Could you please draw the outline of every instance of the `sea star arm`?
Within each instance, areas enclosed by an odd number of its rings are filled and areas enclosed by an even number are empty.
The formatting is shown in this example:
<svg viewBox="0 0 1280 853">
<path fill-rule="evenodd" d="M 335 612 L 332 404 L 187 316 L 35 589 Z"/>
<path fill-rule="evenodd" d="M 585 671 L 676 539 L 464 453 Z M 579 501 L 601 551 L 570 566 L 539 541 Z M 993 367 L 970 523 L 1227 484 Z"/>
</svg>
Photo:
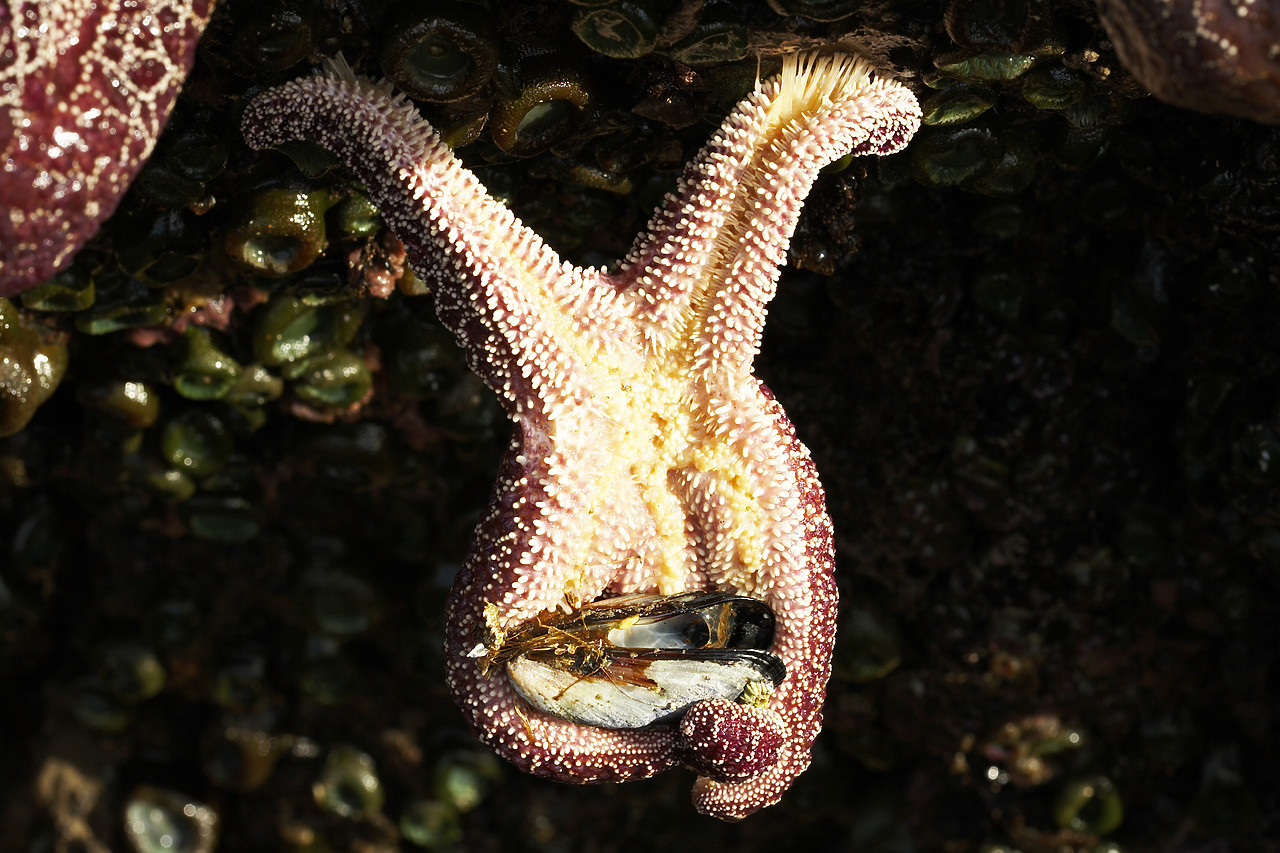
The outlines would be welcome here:
<svg viewBox="0 0 1280 853">
<path fill-rule="evenodd" d="M 517 418 L 529 406 L 546 408 L 584 388 L 583 366 L 599 347 L 617 347 L 622 323 L 613 320 L 610 304 L 611 288 L 601 286 L 601 274 L 564 263 L 535 232 L 522 225 L 508 208 L 487 194 L 473 173 L 466 169 L 403 95 L 396 95 L 387 82 L 375 83 L 357 76 L 340 57 L 330 61 L 327 74 L 294 81 L 266 92 L 250 104 L 242 120 L 247 142 L 258 149 L 301 140 L 313 141 L 337 155 L 365 185 L 391 230 L 402 240 L 414 270 L 433 283 L 438 313 L 461 340 L 470 365 L 500 396 L 507 409 Z M 567 318 L 589 313 L 595 321 L 576 328 Z"/>
<path fill-rule="evenodd" d="M 787 62 L 781 74 L 768 80 L 736 107 L 699 155 L 687 165 L 675 193 L 665 200 L 613 278 L 628 287 L 638 312 L 651 317 L 650 351 L 686 345 L 690 330 L 696 328 L 700 346 L 693 372 L 701 374 L 718 363 L 726 375 L 747 375 L 758 348 L 767 304 L 774 295 L 776 282 L 805 200 L 821 169 L 843 155 L 892 154 L 905 146 L 920 124 L 920 107 L 911 92 L 895 82 L 873 76 L 867 63 L 838 54 L 808 54 Z"/>
</svg>

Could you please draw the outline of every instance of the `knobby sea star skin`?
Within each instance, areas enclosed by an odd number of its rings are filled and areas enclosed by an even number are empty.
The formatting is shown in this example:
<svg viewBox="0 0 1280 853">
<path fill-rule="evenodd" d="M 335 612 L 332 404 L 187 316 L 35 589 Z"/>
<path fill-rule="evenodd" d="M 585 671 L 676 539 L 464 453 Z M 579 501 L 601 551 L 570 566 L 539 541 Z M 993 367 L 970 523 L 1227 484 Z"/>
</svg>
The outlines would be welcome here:
<svg viewBox="0 0 1280 853">
<path fill-rule="evenodd" d="M 152 0 L 127 3 L 93 0 L 0 0 L 0 296 L 9 296 L 40 283 L 66 266 L 79 248 L 113 212 L 136 173 L 149 156 L 195 56 L 195 46 L 212 10 L 214 0 Z"/>
<path fill-rule="evenodd" d="M 1233 115 L 1268 124 L 1280 124 L 1280 3 L 1275 0 L 1099 0 L 1098 7 L 1102 21 L 1125 67 L 1161 101 L 1197 111 Z"/>
<path fill-rule="evenodd" d="M 740 818 L 777 801 L 810 760 L 830 670 L 837 602 L 831 526 L 813 463 L 776 400 L 751 372 L 766 312 L 803 202 L 820 168 L 846 153 L 885 154 L 903 148 L 920 123 L 916 99 L 902 85 L 872 78 L 869 67 L 850 56 L 809 54 L 787 58 L 783 71 L 740 102 L 685 174 L 616 272 L 572 267 L 490 196 L 405 100 L 337 65 L 332 74 L 288 83 L 259 97 L 244 114 L 244 136 L 255 149 L 308 138 L 335 152 L 367 186 L 418 273 L 431 281 L 440 319 L 457 335 L 474 370 L 498 393 L 517 426 L 491 502 L 448 600 L 446 654 L 450 690 L 479 736 L 522 769 L 562 781 L 589 782 L 642 778 L 679 763 L 708 774 L 695 784 L 695 806 L 720 818 Z M 726 703 L 695 707 L 683 730 L 606 730 L 545 716 L 523 705 L 500 669 L 486 679 L 472 656 L 490 602 L 507 630 L 571 599 L 590 601 L 607 592 L 733 591 L 767 602 L 778 617 L 773 651 L 786 663 L 788 675 L 761 712 Z"/>
</svg>

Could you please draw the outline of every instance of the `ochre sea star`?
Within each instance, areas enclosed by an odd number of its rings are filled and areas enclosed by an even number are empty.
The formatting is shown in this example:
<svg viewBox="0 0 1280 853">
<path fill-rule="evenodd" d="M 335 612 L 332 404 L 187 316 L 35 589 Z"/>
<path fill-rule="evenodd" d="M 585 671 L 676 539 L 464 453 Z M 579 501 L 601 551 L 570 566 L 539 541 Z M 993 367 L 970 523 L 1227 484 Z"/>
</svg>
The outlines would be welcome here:
<svg viewBox="0 0 1280 853">
<path fill-rule="evenodd" d="M 1173 105 L 1204 112 L 1238 116 L 1267 124 L 1280 124 L 1280 3 L 1251 0 L 1098 0 L 1098 14 L 1120 58 L 1131 73 L 1159 99 Z"/>
<path fill-rule="evenodd" d="M 153 0 L 127 3 L 104 0 L 0 0 L 0 296 L 9 296 L 40 283 L 69 264 L 76 251 L 113 212 L 133 178 L 149 156 L 195 56 L 195 46 L 213 9 L 213 0 Z"/>
<path fill-rule="evenodd" d="M 769 302 L 805 197 L 822 166 L 845 154 L 887 154 L 903 147 L 919 125 L 919 106 L 906 87 L 871 76 L 869 67 L 847 54 L 789 56 L 780 75 L 762 84 L 733 110 L 615 272 L 571 267 L 487 193 L 405 100 L 336 64 L 331 74 L 288 83 L 257 98 L 243 116 L 246 139 L 257 149 L 306 138 L 334 151 L 363 181 L 419 274 L 431 282 L 440 319 L 458 336 L 472 367 L 498 393 L 517 426 L 492 498 L 448 603 L 446 650 L 449 686 L 478 736 L 525 770 L 564 781 L 613 781 L 645 777 L 678 763 L 704 774 L 695 785 L 695 806 L 721 818 L 739 818 L 777 801 L 809 763 L 829 673 L 837 605 L 831 529 L 813 464 L 780 406 L 751 372 Z M 789 673 L 763 710 L 716 701 L 694 706 L 679 729 L 605 730 L 544 716 L 521 703 L 502 671 L 485 676 L 471 652 L 491 604 L 501 627 L 510 629 L 572 598 L 588 602 L 607 592 L 725 590 L 766 601 L 778 618 L 774 645 Z"/>
</svg>

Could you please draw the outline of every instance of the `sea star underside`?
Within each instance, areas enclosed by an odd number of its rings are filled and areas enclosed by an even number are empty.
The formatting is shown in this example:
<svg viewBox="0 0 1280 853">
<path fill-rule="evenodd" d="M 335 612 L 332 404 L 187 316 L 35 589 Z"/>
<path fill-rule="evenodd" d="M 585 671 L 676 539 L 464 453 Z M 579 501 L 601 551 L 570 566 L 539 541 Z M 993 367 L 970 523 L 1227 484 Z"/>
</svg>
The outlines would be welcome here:
<svg viewBox="0 0 1280 853">
<path fill-rule="evenodd" d="M 821 167 L 846 154 L 888 154 L 903 147 L 919 125 L 919 106 L 905 86 L 873 77 L 864 62 L 843 54 L 804 54 L 786 58 L 782 73 L 762 84 L 733 110 L 614 272 L 569 266 L 480 186 L 404 98 L 353 74 L 340 61 L 325 75 L 288 83 L 257 98 L 243 116 L 246 139 L 257 149 L 307 138 L 335 152 L 365 185 L 420 276 L 431 283 L 440 320 L 457 335 L 472 368 L 497 392 L 517 425 L 493 495 L 448 602 L 446 654 L 450 691 L 480 738 L 526 771 L 563 781 L 590 782 L 642 778 L 678 764 L 701 773 L 693 791 L 696 808 L 725 819 L 740 818 L 777 801 L 809 763 L 829 676 L 837 603 L 831 526 L 813 463 L 776 400 L 751 372 L 766 313 L 804 200 Z M 490 614 L 502 629 L 511 629 L 565 602 L 639 590 L 668 594 L 697 590 L 727 590 L 765 601 L 778 618 L 772 650 L 786 663 L 787 677 L 761 709 L 711 699 L 693 707 L 677 729 L 607 730 L 544 715 L 521 702 L 501 669 L 486 676 L 472 652 Z"/>
</svg>

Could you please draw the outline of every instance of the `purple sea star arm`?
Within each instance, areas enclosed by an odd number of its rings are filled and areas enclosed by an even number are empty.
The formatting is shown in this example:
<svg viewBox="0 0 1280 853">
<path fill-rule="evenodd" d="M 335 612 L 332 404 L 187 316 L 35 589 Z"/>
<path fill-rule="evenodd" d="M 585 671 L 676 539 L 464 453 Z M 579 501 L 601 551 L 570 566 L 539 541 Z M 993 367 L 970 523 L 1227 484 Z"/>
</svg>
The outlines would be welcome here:
<svg viewBox="0 0 1280 853">
<path fill-rule="evenodd" d="M 1137 80 L 1161 100 L 1172 105 L 1208 113 L 1232 115 L 1267 124 L 1280 125 L 1280 2 L 1249 0 L 1097 0 L 1098 13 L 1120 59 Z"/>
<path fill-rule="evenodd" d="M 308 137 L 337 152 L 366 184 L 419 274 L 432 280 L 440 318 L 457 335 L 473 367 L 501 396 L 518 424 L 485 517 L 451 593 L 447 611 L 446 662 L 449 687 L 477 735 L 523 769 L 563 781 L 593 782 L 642 778 L 679 762 L 704 774 L 694 790 L 697 807 L 722 818 L 739 818 L 776 801 L 808 765 L 829 675 L 837 604 L 831 529 L 813 463 L 776 400 L 750 372 L 766 308 L 802 201 L 822 165 L 850 149 L 863 153 L 896 150 L 915 129 L 919 113 L 912 95 L 899 85 L 872 80 L 867 67 L 848 56 L 787 58 L 779 83 L 768 83 L 736 108 L 616 274 L 569 267 L 482 189 L 405 101 L 345 70 L 270 90 L 247 108 L 245 138 L 257 148 Z M 567 602 L 626 592 L 674 593 L 714 589 L 746 594 L 768 603 L 778 620 L 772 650 L 786 663 L 787 677 L 760 708 L 700 702 L 679 729 L 608 730 L 547 716 L 524 704 L 500 667 L 488 672 L 481 660 L 487 630 L 507 631 Z"/>
<path fill-rule="evenodd" d="M 745 468 L 756 473 L 754 484 L 760 498 L 761 554 L 755 572 L 748 578 L 731 569 L 717 553 L 737 548 L 757 536 L 745 535 L 735 543 L 740 529 L 709 535 L 706 543 L 712 588 L 728 588 L 766 601 L 778 616 L 778 628 L 772 649 L 787 663 L 788 677 L 770 698 L 766 710 L 775 712 L 783 723 L 785 735 L 779 760 L 755 777 L 744 780 L 718 780 L 704 776 L 695 785 L 693 799 L 699 811 L 732 820 L 743 817 L 778 801 L 811 760 L 810 749 L 820 730 L 827 682 L 830 676 L 838 598 L 834 574 L 833 534 L 817 472 L 806 448 L 796 440 L 794 428 L 768 390 L 760 385 L 764 411 L 773 428 L 762 427 L 750 440 L 752 462 Z M 713 481 L 710 489 L 724 504 L 726 489 Z M 710 510 L 708 518 L 722 513 Z"/>
<path fill-rule="evenodd" d="M 153 0 L 130 2 L 99 0 L 0 0 L 0 297 L 13 295 L 44 281 L 69 264 L 74 254 L 112 212 L 151 151 L 194 59 L 196 44 L 213 9 L 213 0 Z"/>
</svg>

